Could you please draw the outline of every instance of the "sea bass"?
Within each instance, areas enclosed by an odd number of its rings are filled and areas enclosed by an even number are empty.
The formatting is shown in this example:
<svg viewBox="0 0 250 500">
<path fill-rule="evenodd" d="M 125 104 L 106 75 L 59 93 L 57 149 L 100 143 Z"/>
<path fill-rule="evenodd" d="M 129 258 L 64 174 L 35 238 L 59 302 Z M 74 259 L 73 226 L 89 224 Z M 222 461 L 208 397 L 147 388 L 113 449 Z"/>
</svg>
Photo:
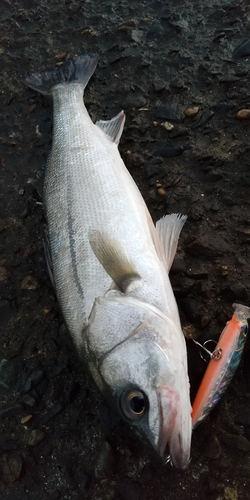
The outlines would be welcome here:
<svg viewBox="0 0 250 500">
<path fill-rule="evenodd" d="M 143 439 L 151 443 L 164 460 L 170 452 L 172 462 L 176 467 L 186 468 L 189 461 L 192 426 L 186 348 L 177 306 L 168 275 L 177 247 L 178 238 L 186 217 L 173 214 L 165 217 L 159 221 L 155 227 L 142 196 L 120 157 L 118 145 L 124 126 L 125 116 L 123 111 L 109 121 L 92 122 L 83 102 L 84 90 L 97 65 L 98 56 L 85 54 L 67 62 L 65 67 L 54 71 L 33 74 L 24 81 L 28 86 L 43 94 L 51 94 L 53 101 L 53 142 L 46 168 L 43 195 L 56 294 L 68 329 L 79 353 L 101 391 L 116 407 L 125 421 L 129 423 Z"/>
</svg>

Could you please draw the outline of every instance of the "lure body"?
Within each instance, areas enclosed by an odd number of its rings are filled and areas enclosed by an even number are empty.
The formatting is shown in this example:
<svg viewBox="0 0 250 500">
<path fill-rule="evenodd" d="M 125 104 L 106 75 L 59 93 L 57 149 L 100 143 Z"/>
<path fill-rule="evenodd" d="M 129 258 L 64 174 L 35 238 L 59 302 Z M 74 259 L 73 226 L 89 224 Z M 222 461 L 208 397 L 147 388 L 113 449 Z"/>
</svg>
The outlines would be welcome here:
<svg viewBox="0 0 250 500">
<path fill-rule="evenodd" d="M 209 414 L 218 402 L 229 385 L 239 364 L 245 343 L 248 330 L 248 325 L 247 320 L 250 316 L 250 308 L 240 304 L 232 304 L 235 310 L 231 320 L 226 325 L 220 336 L 218 343 L 214 352 L 212 353 L 211 358 L 193 403 L 192 416 L 192 420 L 193 430 Z"/>
</svg>

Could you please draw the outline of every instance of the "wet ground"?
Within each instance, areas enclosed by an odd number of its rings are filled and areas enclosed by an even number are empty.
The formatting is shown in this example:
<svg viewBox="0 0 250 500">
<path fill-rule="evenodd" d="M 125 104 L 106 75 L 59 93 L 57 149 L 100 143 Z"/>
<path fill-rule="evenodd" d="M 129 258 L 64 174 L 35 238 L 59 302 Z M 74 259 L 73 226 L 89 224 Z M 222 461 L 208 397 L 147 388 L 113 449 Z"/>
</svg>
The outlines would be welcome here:
<svg viewBox="0 0 250 500">
<path fill-rule="evenodd" d="M 165 1 L 112 2 L 70 1 L 2 0 L 0 8 L 1 105 L 0 110 L 0 246 L 0 318 L 1 324 L 0 363 L 0 479 L 0 498 L 15 500 L 97 499 L 101 500 L 212 499 L 245 500 L 250 498 L 250 347 L 249 340 L 237 374 L 220 404 L 193 434 L 192 459 L 188 470 L 181 473 L 152 459 L 144 449 L 127 434 L 127 429 L 106 405 L 92 383 L 84 374 L 65 332 L 62 319 L 46 269 L 42 244 L 44 217 L 38 196 L 27 181 L 46 161 L 51 141 L 52 118 L 50 104 L 22 84 L 22 77 L 31 72 L 60 66 L 64 60 L 87 51 L 100 53 L 100 63 L 86 91 L 86 103 L 93 120 L 111 117 L 124 108 L 127 119 L 120 147 L 125 163 L 141 190 L 155 221 L 168 212 L 188 213 L 171 275 L 184 329 L 191 329 L 202 342 L 211 338 L 216 339 L 232 314 L 232 303 L 236 301 L 250 306 L 249 267 L 250 247 L 250 163 L 249 112 L 237 115 L 238 110 L 250 109 L 249 83 L 250 51 L 249 33 L 250 11 L 249 1 Z M 205 369 L 197 347 L 189 341 L 188 350 L 192 399 Z"/>
</svg>

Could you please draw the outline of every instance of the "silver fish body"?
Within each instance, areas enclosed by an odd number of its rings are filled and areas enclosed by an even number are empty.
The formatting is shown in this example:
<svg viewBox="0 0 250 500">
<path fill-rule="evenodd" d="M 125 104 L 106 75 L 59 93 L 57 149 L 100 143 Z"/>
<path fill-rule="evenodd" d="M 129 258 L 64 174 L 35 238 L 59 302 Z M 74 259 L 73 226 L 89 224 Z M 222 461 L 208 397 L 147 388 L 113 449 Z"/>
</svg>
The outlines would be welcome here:
<svg viewBox="0 0 250 500">
<path fill-rule="evenodd" d="M 86 85 L 97 64 L 96 56 L 84 55 L 68 63 L 66 73 L 57 72 L 32 75 L 25 83 L 43 93 L 50 93 L 53 98 L 53 142 L 46 169 L 43 195 L 48 228 L 54 279 L 57 297 L 69 331 L 80 354 L 83 358 L 101 391 L 113 400 L 124 419 L 149 441 L 164 459 L 169 451 L 173 462 L 177 467 L 185 468 L 189 462 L 191 434 L 191 413 L 185 341 L 181 329 L 178 311 L 168 275 L 177 246 L 178 237 L 185 219 L 174 214 L 159 221 L 156 229 L 141 195 L 120 156 L 117 145 L 123 128 L 125 117 L 123 112 L 110 121 L 93 123 L 85 107 L 82 96 Z"/>
</svg>

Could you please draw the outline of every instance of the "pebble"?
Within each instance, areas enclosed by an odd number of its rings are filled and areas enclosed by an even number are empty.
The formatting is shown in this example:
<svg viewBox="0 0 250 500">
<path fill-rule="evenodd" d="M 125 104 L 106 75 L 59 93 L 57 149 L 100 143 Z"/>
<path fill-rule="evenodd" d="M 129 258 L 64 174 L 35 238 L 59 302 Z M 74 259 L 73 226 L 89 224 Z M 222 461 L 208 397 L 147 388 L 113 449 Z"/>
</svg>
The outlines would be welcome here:
<svg viewBox="0 0 250 500">
<path fill-rule="evenodd" d="M 184 115 L 187 117 L 191 117 L 196 116 L 199 111 L 200 108 L 197 106 L 193 107 L 187 108 L 184 110 Z"/>
<path fill-rule="evenodd" d="M 138 168 L 144 165 L 145 164 L 145 160 L 142 155 L 141 155 L 138 153 L 128 154 L 126 164 L 127 168 Z"/>
<path fill-rule="evenodd" d="M 174 127 L 174 125 L 169 122 L 165 121 L 167 122 L 162 122 L 161 125 L 162 128 L 167 131 L 171 131 Z"/>
<path fill-rule="evenodd" d="M 156 108 L 154 113 L 157 118 L 163 119 L 168 121 L 181 122 L 183 119 L 183 113 L 177 107 L 165 105 Z"/>
<path fill-rule="evenodd" d="M 238 498 L 238 493 L 236 489 L 228 486 L 224 488 L 224 496 L 225 500 L 237 500 Z"/>
<path fill-rule="evenodd" d="M 245 406 L 240 409 L 238 407 L 237 415 L 235 421 L 235 423 L 240 425 L 243 426 L 250 426 L 250 408 L 246 406 Z"/>
<path fill-rule="evenodd" d="M 200 270 L 196 269 L 192 270 L 191 268 L 186 271 L 186 273 L 187 277 L 192 278 L 196 280 L 208 279 L 208 272 L 204 270 Z"/>
<path fill-rule="evenodd" d="M 195 284 L 195 280 L 187 277 L 179 277 L 178 280 L 178 285 L 175 285 L 173 282 L 173 290 L 176 297 L 186 297 L 190 292 L 194 286 Z"/>
<path fill-rule="evenodd" d="M 209 170 L 211 171 L 207 173 L 204 180 L 207 182 L 217 182 L 223 178 L 223 175 L 221 171 L 217 171 Z"/>
<path fill-rule="evenodd" d="M 223 295 L 227 297 L 229 299 L 233 301 L 248 301 L 248 293 L 245 287 L 239 282 L 234 282 L 230 284 L 230 285 L 223 289 Z"/>
<path fill-rule="evenodd" d="M 42 370 L 37 370 L 30 374 L 25 383 L 23 387 L 22 392 L 24 394 L 26 394 L 31 391 L 31 389 L 37 386 L 43 380 L 44 376 L 44 374 Z"/>
<path fill-rule="evenodd" d="M 142 95 L 134 95 L 130 94 L 124 101 L 124 108 L 139 108 L 145 106 L 147 102 L 146 98 Z"/>
<path fill-rule="evenodd" d="M 104 478 L 109 477 L 113 475 L 115 471 L 115 456 L 113 450 L 107 441 L 104 441 L 99 450 L 95 465 L 95 477 L 101 479 L 99 478 Z"/>
<path fill-rule="evenodd" d="M 7 284 L 8 278 L 8 274 L 7 270 L 4 266 L 0 266 L 0 281 L 1 281 L 5 284 Z"/>
<path fill-rule="evenodd" d="M 1 325 L 2 327 L 4 322 L 5 324 L 11 318 L 12 314 L 12 312 L 11 301 L 3 299 L 1 300 L 0 301 L 0 313 L 1 321 Z"/>
<path fill-rule="evenodd" d="M 21 285 L 21 289 L 28 290 L 36 290 L 39 288 L 39 284 L 36 278 L 32 276 L 28 275 L 22 281 Z"/>
<path fill-rule="evenodd" d="M 170 157 L 174 157 L 179 156 L 184 152 L 184 148 L 181 146 L 168 146 L 157 149 L 154 153 L 153 152 L 154 156 L 160 156 L 164 158 Z"/>
<path fill-rule="evenodd" d="M 171 274 L 177 274 L 186 270 L 186 263 L 184 259 L 179 256 L 176 256 L 174 259 L 171 269 Z"/>
<path fill-rule="evenodd" d="M 6 483 L 11 483 L 15 481 L 19 478 L 20 475 L 22 470 L 22 466 L 23 466 L 21 457 L 17 454 L 11 453 L 6 453 L 1 456 L 2 467 L 2 480 Z"/>
<path fill-rule="evenodd" d="M 134 42 L 138 43 L 142 42 L 143 38 L 144 38 L 144 34 L 143 30 L 140 30 L 136 29 L 131 31 L 131 37 Z"/>
<path fill-rule="evenodd" d="M 118 484 L 117 487 L 118 487 L 119 499 L 124 500 L 140 500 L 145 499 L 145 494 L 142 493 L 141 487 L 138 483 L 129 478 L 124 477 Z"/>
<path fill-rule="evenodd" d="M 223 239 L 223 238 L 216 234 L 216 238 L 210 234 L 206 233 L 200 236 L 192 242 L 186 247 L 187 252 L 194 257 L 210 260 L 222 255 L 227 252 L 230 252 L 231 248 Z"/>
<path fill-rule="evenodd" d="M 214 111 L 210 110 L 208 110 L 202 114 L 200 118 L 198 116 L 198 121 L 194 121 L 196 122 L 192 125 L 192 129 L 194 130 L 205 125 L 214 115 Z"/>
<path fill-rule="evenodd" d="M 16 405 L 2 409 L 0 411 L 0 419 L 4 419 L 10 417 L 12 417 L 19 414 L 23 411 L 23 406 L 20 404 L 18 404 Z"/>
<path fill-rule="evenodd" d="M 225 433 L 221 433 L 221 439 L 225 445 L 232 447 L 230 448 L 235 448 L 241 451 L 246 452 L 248 453 L 250 449 L 250 442 L 244 436 L 240 435 L 229 434 Z"/>
<path fill-rule="evenodd" d="M 126 20 L 122 22 L 118 25 L 118 28 L 131 27 L 136 27 L 136 23 L 134 19 L 128 19 L 130 20 Z"/>
<path fill-rule="evenodd" d="M 157 192 L 160 196 L 165 197 L 166 195 L 167 194 L 165 189 L 161 187 L 160 186 L 157 190 Z"/>
<path fill-rule="evenodd" d="M 146 175 L 147 179 L 149 179 L 154 176 L 156 175 L 158 179 L 159 178 L 164 177 L 166 174 L 166 168 L 159 164 L 150 164 L 150 165 L 146 167 Z"/>
<path fill-rule="evenodd" d="M 210 459 L 214 459 L 214 460 L 219 458 L 222 452 L 222 451 L 218 438 L 215 436 L 210 436 L 203 444 L 202 448 L 202 452 L 204 455 L 206 457 Z"/>
<path fill-rule="evenodd" d="M 27 443 L 28 445 L 33 447 L 39 444 L 45 437 L 45 432 L 39 429 L 32 429 L 27 439 Z"/>
<path fill-rule="evenodd" d="M 236 114 L 236 118 L 240 120 L 249 120 L 250 118 L 250 109 L 243 109 L 239 110 Z"/>
<path fill-rule="evenodd" d="M 44 424 L 46 423 L 57 415 L 62 411 L 64 410 L 65 406 L 64 402 L 58 402 L 51 408 L 48 411 L 43 417 L 42 419 L 42 423 Z"/>
<path fill-rule="evenodd" d="M 250 40 L 247 40 L 235 48 L 232 55 L 233 59 L 238 59 L 249 56 L 250 54 Z"/>
<path fill-rule="evenodd" d="M 18 371 L 16 363 L 14 361 L 10 361 L 6 359 L 2 359 L 0 363 L 0 389 L 4 389 L 8 390 L 13 387 L 14 387 L 17 381 L 18 377 Z"/>
<path fill-rule="evenodd" d="M 154 81 L 153 79 L 152 85 L 155 92 L 158 93 L 162 92 L 166 87 L 166 82 L 163 81 L 159 79 L 155 79 Z"/>
</svg>

